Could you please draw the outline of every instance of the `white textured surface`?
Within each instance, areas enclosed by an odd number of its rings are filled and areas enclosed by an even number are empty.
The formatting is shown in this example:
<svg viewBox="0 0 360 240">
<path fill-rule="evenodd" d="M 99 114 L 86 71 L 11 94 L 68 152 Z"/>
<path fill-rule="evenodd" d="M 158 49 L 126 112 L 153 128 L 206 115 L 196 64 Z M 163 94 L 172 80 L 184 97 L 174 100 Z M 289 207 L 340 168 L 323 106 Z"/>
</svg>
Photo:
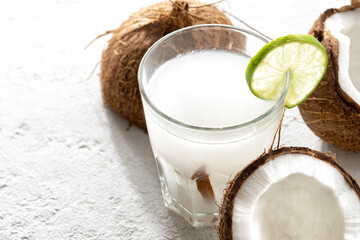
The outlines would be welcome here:
<svg viewBox="0 0 360 240">
<path fill-rule="evenodd" d="M 217 239 L 215 230 L 211 228 L 193 229 L 181 218 L 166 209 L 163 204 L 157 175 L 147 135 L 135 127 L 126 132 L 127 123 L 102 105 L 98 73 L 99 67 L 90 79 L 86 80 L 94 66 L 100 59 L 108 37 L 99 40 L 84 52 L 84 46 L 97 35 L 118 26 L 131 13 L 153 1 L 94 0 L 84 1 L 49 1 L 45 0 L 0 2 L 0 239 Z M 346 1 L 335 0 L 317 1 L 315 6 L 313 0 L 296 1 L 230 1 L 232 12 L 272 37 L 298 32 L 306 33 L 318 15 L 327 8 L 339 6 Z M 302 121 L 297 109 L 287 112 L 282 135 L 282 144 L 307 146 L 319 150 L 336 152 L 340 163 L 356 178 L 360 178 L 360 154 L 346 152 L 323 142 L 312 133 Z"/>
</svg>

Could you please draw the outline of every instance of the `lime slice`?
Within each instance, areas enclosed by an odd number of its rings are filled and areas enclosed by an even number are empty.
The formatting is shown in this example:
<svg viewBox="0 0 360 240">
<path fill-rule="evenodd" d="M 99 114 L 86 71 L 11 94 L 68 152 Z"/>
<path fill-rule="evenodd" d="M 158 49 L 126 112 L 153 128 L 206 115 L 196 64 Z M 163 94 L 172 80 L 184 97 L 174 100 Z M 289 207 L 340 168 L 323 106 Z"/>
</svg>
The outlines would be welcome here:
<svg viewBox="0 0 360 240">
<path fill-rule="evenodd" d="M 285 98 L 285 107 L 290 108 L 297 106 L 307 98 L 320 82 L 325 73 L 327 67 L 328 59 L 326 52 L 320 42 L 310 35 L 297 34 L 281 37 L 266 44 L 249 62 L 246 72 L 246 79 L 252 93 L 256 96 L 262 99 L 275 99 L 283 90 L 285 86 L 286 77 L 286 73 L 289 69 L 290 76 L 288 93 Z"/>
</svg>

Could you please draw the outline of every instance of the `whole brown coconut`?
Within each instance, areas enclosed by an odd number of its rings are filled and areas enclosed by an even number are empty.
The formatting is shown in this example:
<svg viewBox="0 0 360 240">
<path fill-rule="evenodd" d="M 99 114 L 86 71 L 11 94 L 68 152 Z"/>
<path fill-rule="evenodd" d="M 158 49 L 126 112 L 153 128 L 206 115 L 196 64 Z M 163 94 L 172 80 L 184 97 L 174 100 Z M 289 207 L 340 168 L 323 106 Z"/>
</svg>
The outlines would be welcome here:
<svg viewBox="0 0 360 240">
<path fill-rule="evenodd" d="M 142 9 L 132 15 L 116 29 L 108 32 L 113 34 L 112 38 L 109 40 L 107 49 L 103 52 L 101 64 L 101 83 L 104 102 L 112 109 L 120 114 L 120 116 L 129 120 L 129 124 L 135 124 L 146 131 L 145 119 L 138 86 L 137 75 L 139 65 L 143 56 L 150 46 L 162 37 L 175 30 L 185 27 L 194 25 L 214 23 L 231 25 L 230 21 L 225 14 L 212 5 L 202 3 L 195 1 L 164 1 Z"/>
<path fill-rule="evenodd" d="M 360 7 L 360 2 L 353 1 L 352 6 L 345 6 L 339 9 L 328 9 L 319 17 L 311 29 L 309 33 L 319 40 L 324 47 L 328 55 L 329 60 L 327 70 L 323 79 L 315 90 L 299 107 L 303 119 L 312 131 L 323 140 L 347 150 L 354 151 L 360 151 L 360 106 L 343 91 L 339 85 L 339 42 L 326 28 L 325 23 L 328 18 L 335 14 L 350 11 Z"/>
</svg>

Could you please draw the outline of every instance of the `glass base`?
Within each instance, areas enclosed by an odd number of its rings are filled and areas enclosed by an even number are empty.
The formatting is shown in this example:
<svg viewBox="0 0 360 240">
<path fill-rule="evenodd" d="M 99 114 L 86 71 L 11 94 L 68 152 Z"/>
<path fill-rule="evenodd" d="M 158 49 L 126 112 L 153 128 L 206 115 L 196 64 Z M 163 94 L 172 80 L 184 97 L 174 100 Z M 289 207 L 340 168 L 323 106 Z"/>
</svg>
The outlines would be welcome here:
<svg viewBox="0 0 360 240">
<path fill-rule="evenodd" d="M 207 212 L 199 212 L 191 210 L 182 203 L 174 196 L 175 194 L 179 197 L 181 197 L 183 202 L 187 202 L 189 205 L 194 207 L 194 199 L 198 197 L 192 191 L 192 187 L 193 181 L 189 179 L 185 180 L 175 169 L 170 166 L 170 164 L 158 157 L 156 157 L 156 163 L 159 175 L 161 188 L 163 197 L 164 198 L 165 206 L 180 215 L 189 222 L 192 226 L 196 227 L 205 226 L 211 226 L 218 225 L 219 221 L 219 214 L 213 211 Z M 166 180 L 173 181 L 171 184 L 168 184 Z M 217 208 L 217 206 L 213 202 L 214 207 Z M 172 190 L 173 194 L 170 194 Z"/>
<path fill-rule="evenodd" d="M 167 207 L 176 213 L 180 215 L 190 224 L 194 227 L 209 226 L 215 226 L 219 224 L 219 217 L 218 213 L 202 213 L 192 212 L 190 211 L 181 204 L 176 201 L 176 199 L 171 198 L 170 194 L 167 191 L 166 193 L 162 187 L 163 198 L 164 196 L 165 206 Z"/>
</svg>

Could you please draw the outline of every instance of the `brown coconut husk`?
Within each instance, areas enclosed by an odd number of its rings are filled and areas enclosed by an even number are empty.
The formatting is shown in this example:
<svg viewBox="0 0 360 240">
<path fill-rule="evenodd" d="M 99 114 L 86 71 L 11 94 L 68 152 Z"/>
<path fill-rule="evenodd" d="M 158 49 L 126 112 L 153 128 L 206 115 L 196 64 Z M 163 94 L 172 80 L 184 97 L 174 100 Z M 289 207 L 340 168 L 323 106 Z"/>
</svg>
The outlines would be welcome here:
<svg viewBox="0 0 360 240">
<path fill-rule="evenodd" d="M 323 153 L 321 152 L 304 147 L 284 147 L 265 153 L 260 156 L 253 162 L 235 176 L 229 183 L 225 191 L 222 204 L 219 211 L 220 215 L 220 223 L 218 229 L 218 234 L 221 240 L 232 240 L 233 238 L 232 221 L 234 205 L 234 201 L 238 193 L 243 185 L 252 174 L 258 169 L 262 166 L 278 157 L 282 155 L 289 154 L 303 154 L 311 156 L 319 160 L 323 161 L 332 166 L 336 169 L 343 175 L 345 180 L 354 190 L 360 199 L 360 188 L 356 181 L 345 169 L 340 166 L 336 160 L 335 155 Z"/>
<path fill-rule="evenodd" d="M 299 107 L 302 116 L 305 122 L 314 133 L 325 141 L 350 151 L 360 151 L 360 106 L 347 95 L 340 87 L 338 80 L 338 73 L 339 67 L 338 63 L 339 51 L 339 44 L 337 39 L 332 36 L 330 31 L 326 31 L 325 27 L 325 23 L 328 18 L 333 15 L 339 13 L 353 10 L 360 7 L 360 3 L 355 3 L 350 6 L 345 6 L 339 9 L 328 9 L 319 17 L 311 29 L 309 33 L 319 40 L 326 50 L 329 60 L 327 70 L 321 82 L 315 90 Z"/>
<path fill-rule="evenodd" d="M 138 86 L 137 75 L 139 65 L 143 56 L 150 46 L 162 37 L 173 31 L 184 27 L 201 24 L 207 24 L 211 23 L 231 25 L 231 21 L 219 10 L 215 6 L 195 1 L 164 1 L 142 9 L 132 15 L 116 29 L 106 32 L 112 34 L 112 38 L 109 40 L 107 49 L 103 52 L 101 64 L 101 84 L 104 102 L 112 109 L 120 114 L 120 116 L 129 120 L 129 126 L 133 123 L 146 131 L 146 125 Z"/>
</svg>

